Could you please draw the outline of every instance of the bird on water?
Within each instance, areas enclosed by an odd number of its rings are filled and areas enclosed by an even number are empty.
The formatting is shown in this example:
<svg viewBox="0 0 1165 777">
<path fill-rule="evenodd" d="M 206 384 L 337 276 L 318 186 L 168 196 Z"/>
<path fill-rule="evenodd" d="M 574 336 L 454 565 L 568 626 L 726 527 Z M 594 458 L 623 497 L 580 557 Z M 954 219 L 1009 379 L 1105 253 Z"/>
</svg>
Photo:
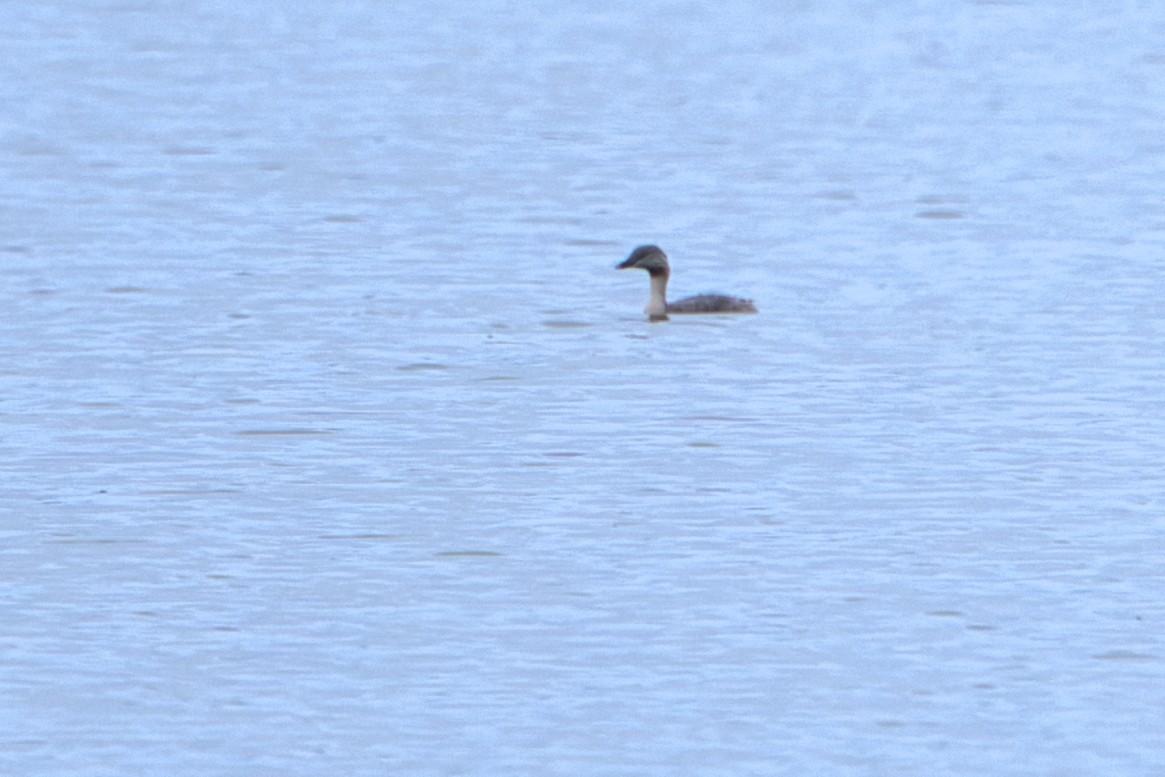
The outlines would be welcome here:
<svg viewBox="0 0 1165 777">
<path fill-rule="evenodd" d="M 671 302 L 666 300 L 666 291 L 671 269 L 666 254 L 656 245 L 643 245 L 634 249 L 628 257 L 616 267 L 620 270 L 638 268 L 648 272 L 650 283 L 650 297 L 645 312 L 652 322 L 667 321 L 670 315 L 696 314 L 757 313 L 757 308 L 751 300 L 718 294 L 702 294 Z"/>
</svg>

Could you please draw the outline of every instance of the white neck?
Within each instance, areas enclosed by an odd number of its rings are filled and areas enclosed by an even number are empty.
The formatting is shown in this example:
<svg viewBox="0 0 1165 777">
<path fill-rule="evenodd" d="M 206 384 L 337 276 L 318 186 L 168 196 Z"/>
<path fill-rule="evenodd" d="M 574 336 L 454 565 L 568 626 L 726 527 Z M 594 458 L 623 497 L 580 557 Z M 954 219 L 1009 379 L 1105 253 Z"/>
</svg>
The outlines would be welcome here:
<svg viewBox="0 0 1165 777">
<path fill-rule="evenodd" d="M 650 297 L 645 312 L 650 318 L 658 320 L 667 318 L 666 289 L 669 277 L 665 274 L 650 276 Z"/>
</svg>

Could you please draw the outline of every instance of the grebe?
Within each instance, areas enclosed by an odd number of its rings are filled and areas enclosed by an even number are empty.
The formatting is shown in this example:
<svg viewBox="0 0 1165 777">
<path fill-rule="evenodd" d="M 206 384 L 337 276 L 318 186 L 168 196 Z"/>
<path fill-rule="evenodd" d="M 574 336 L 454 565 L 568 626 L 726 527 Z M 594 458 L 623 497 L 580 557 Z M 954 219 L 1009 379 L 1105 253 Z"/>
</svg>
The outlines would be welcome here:
<svg viewBox="0 0 1165 777">
<path fill-rule="evenodd" d="M 645 311 L 651 321 L 667 321 L 670 314 L 711 314 L 734 313 L 758 313 L 757 308 L 751 300 L 716 294 L 701 294 L 670 303 L 666 301 L 666 290 L 671 270 L 666 256 L 660 248 L 654 245 L 643 245 L 634 249 L 624 261 L 617 266 L 617 270 L 637 268 L 646 270 L 650 278 L 650 299 Z"/>
</svg>

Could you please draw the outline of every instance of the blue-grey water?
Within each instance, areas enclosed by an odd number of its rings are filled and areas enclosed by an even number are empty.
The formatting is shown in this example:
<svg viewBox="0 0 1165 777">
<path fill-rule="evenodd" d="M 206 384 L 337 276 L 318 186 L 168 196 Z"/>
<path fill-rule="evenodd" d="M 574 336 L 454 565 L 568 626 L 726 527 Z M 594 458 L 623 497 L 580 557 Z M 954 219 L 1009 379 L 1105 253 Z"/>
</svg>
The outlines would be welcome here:
<svg viewBox="0 0 1165 777">
<path fill-rule="evenodd" d="M 1163 775 L 1165 766 L 1165 8 L 1152 2 L 952 1 L 503 2 L 57 2 L 0 4 L 0 773 L 15 775 Z M 761 315 L 644 321 L 647 277 L 612 266 L 641 242 L 659 242 L 672 256 L 675 294 L 716 290 L 755 298 Z"/>
</svg>

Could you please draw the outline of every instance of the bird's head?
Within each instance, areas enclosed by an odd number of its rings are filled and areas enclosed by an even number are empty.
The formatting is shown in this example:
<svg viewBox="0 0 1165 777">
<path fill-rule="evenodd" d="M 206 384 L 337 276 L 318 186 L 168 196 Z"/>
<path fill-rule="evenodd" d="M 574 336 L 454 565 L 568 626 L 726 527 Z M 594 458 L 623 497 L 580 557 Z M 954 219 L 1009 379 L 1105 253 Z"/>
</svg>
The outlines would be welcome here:
<svg viewBox="0 0 1165 777">
<path fill-rule="evenodd" d="M 669 274 L 669 264 L 666 256 L 660 248 L 654 245 L 643 245 L 634 249 L 628 257 L 618 265 L 616 269 L 631 269 L 636 268 L 645 270 L 652 276 Z"/>
</svg>

